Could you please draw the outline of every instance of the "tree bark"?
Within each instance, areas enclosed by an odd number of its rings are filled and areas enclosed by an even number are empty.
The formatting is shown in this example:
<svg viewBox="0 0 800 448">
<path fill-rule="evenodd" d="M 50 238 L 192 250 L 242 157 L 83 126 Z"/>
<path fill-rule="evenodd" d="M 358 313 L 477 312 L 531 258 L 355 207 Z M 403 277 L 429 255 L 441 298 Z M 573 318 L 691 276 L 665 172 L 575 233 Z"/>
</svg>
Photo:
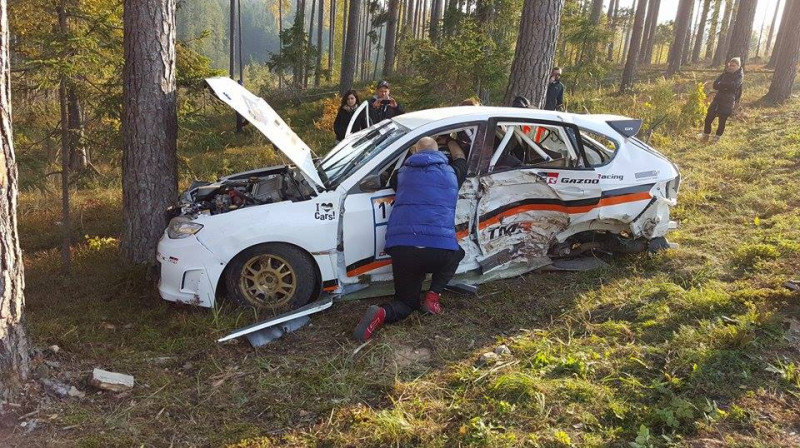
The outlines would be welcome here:
<svg viewBox="0 0 800 448">
<path fill-rule="evenodd" d="M 692 62 L 695 63 L 699 62 L 702 45 L 705 32 L 705 28 L 708 16 L 710 5 L 711 0 L 704 0 L 702 11 L 700 16 L 700 20 L 698 25 L 692 55 Z"/>
<path fill-rule="evenodd" d="M 347 22 L 347 34 L 344 47 L 340 73 L 340 84 L 339 89 L 341 94 L 352 88 L 355 77 L 356 69 L 356 59 L 358 48 L 358 33 L 361 11 L 361 0 L 349 0 L 349 12 Z"/>
<path fill-rule="evenodd" d="M 790 98 L 793 84 L 797 73 L 797 66 L 800 61 L 800 33 L 796 32 L 785 32 L 782 37 L 782 42 L 776 43 L 776 48 L 780 53 L 777 57 L 775 70 L 769 90 L 763 99 L 770 104 L 775 104 L 783 102 Z M 784 23 L 788 24 L 791 23 L 795 24 L 800 23 L 800 2 L 796 1 L 786 2 L 785 9 L 789 11 L 784 13 Z"/>
<path fill-rule="evenodd" d="M 714 9 L 710 20 L 711 24 L 708 37 L 704 59 L 708 60 L 713 58 L 713 51 L 715 47 L 718 27 L 721 16 L 720 15 L 720 11 L 722 4 L 722 0 L 715 0 Z"/>
<path fill-rule="evenodd" d="M 623 92 L 628 90 L 633 86 L 635 78 L 638 59 L 641 45 L 644 23 L 647 10 L 647 1 L 641 0 L 636 10 L 634 20 L 632 33 L 626 63 L 624 67 L 620 89 Z"/>
<path fill-rule="evenodd" d="M 312 0 L 310 12 L 310 21 L 307 36 L 309 48 L 312 44 L 313 40 L 313 35 L 315 19 L 316 5 L 317 5 L 316 0 Z M 303 83 L 303 87 L 305 90 L 308 86 L 309 73 L 308 72 L 309 66 L 307 59 L 304 58 L 303 62 L 304 70 Z M 309 57 L 311 55 L 306 55 Z"/>
<path fill-rule="evenodd" d="M 27 378 L 30 364 L 29 355 L 29 342 L 24 323 L 24 283 L 22 253 L 19 244 L 16 213 L 18 190 L 18 176 L 13 143 L 11 103 L 9 41 L 9 30 L 6 0 L 0 0 L 0 147 L 0 190 L 4 198 L 0 202 L 0 268 L 0 370 L 0 398 L 8 402 L 13 397 Z"/>
<path fill-rule="evenodd" d="M 526 96 L 534 107 L 541 107 L 545 97 L 548 76 L 553 64 L 556 43 L 558 37 L 563 0 L 525 0 L 522 13 L 519 35 L 516 44 L 515 55 L 512 63 L 509 82 L 504 99 L 504 104 L 510 104 L 513 98 L 518 95 Z"/>
<path fill-rule="evenodd" d="M 336 0 L 331 0 L 330 7 L 329 15 L 328 52 L 328 59 L 326 79 L 327 82 L 330 82 L 333 68 L 335 32 L 335 22 L 337 7 Z"/>
<path fill-rule="evenodd" d="M 384 56 L 383 77 L 387 77 L 391 75 L 394 69 L 395 51 L 395 47 L 398 19 L 400 4 L 400 0 L 389 0 L 388 7 L 389 18 L 387 23 Z"/>
<path fill-rule="evenodd" d="M 767 41 L 765 47 L 765 59 L 772 53 L 770 53 L 774 31 L 780 7 L 781 0 L 778 0 L 776 3 L 775 10 L 773 16 L 772 22 L 771 23 Z"/>
<path fill-rule="evenodd" d="M 614 49 L 614 45 L 616 37 L 617 29 L 617 20 L 618 0 L 610 0 L 609 7 L 607 13 L 607 19 L 608 27 L 611 32 L 611 37 L 607 47 L 607 51 L 606 62 L 613 62 Z"/>
<path fill-rule="evenodd" d="M 730 59 L 734 57 L 740 57 L 744 68 L 748 57 L 749 47 L 756 10 L 757 0 L 741 0 L 732 31 L 731 32 L 730 44 L 727 53 L 726 59 Z"/>
<path fill-rule="evenodd" d="M 590 22 L 595 25 L 599 24 L 602 16 L 603 6 L 603 0 L 592 0 L 590 14 Z"/>
<path fill-rule="evenodd" d="M 660 0 L 649 0 L 647 13 L 640 52 L 639 62 L 647 64 L 651 63 L 653 50 L 658 22 L 658 15 L 660 7 Z"/>
<path fill-rule="evenodd" d="M 730 33 L 735 15 L 735 11 L 738 6 L 739 0 L 736 0 L 735 4 L 733 0 L 725 0 L 725 18 L 722 23 L 718 39 L 718 43 L 711 66 L 718 66 L 722 64 L 723 60 L 727 53 L 730 37 Z"/>
<path fill-rule="evenodd" d="M 689 25 L 686 30 L 686 37 L 682 51 L 682 65 L 688 65 L 691 60 L 692 40 L 693 34 L 692 32 L 696 27 L 697 18 L 695 12 L 695 1 L 693 0 L 691 3 L 691 9 Z"/>
<path fill-rule="evenodd" d="M 177 126 L 175 57 L 176 53 L 175 0 L 124 0 L 123 20 L 124 46 L 122 131 L 123 139 L 123 217 L 124 227 L 121 245 L 123 257 L 130 262 L 138 264 L 154 264 L 157 244 L 167 224 L 165 210 L 177 199 Z"/>
<path fill-rule="evenodd" d="M 71 252 L 70 233 L 71 229 L 69 188 L 71 137 L 69 127 L 69 119 L 67 95 L 69 79 L 63 72 L 60 77 L 59 90 L 61 141 L 61 191 L 62 219 L 61 231 L 62 235 L 61 248 L 61 269 L 64 274 L 69 274 L 71 269 L 70 263 L 71 259 Z M 65 49 L 68 48 L 69 32 L 66 7 L 63 1 L 58 7 L 58 16 L 60 37 Z M 64 53 L 62 57 L 68 58 L 70 54 Z"/>
<path fill-rule="evenodd" d="M 784 41 L 784 35 L 789 31 L 791 26 L 788 21 L 788 15 L 790 11 L 788 7 L 790 2 L 786 2 L 781 18 L 781 22 L 770 58 L 766 68 L 770 69 L 774 69 L 776 65 L 781 43 Z"/>
<path fill-rule="evenodd" d="M 441 7 L 443 0 L 433 0 L 432 2 L 431 17 L 429 33 L 429 38 L 434 44 L 438 44 L 441 33 L 442 11 Z"/>
<path fill-rule="evenodd" d="M 318 7 L 317 24 L 317 39 L 316 44 L 317 50 L 315 68 L 314 87 L 319 87 L 321 78 L 322 64 L 322 45 L 323 39 L 322 37 L 323 33 L 324 11 L 324 0 L 319 0 Z"/>
<path fill-rule="evenodd" d="M 692 0 L 680 0 L 678 7 L 675 23 L 675 39 L 671 47 L 666 76 L 671 76 L 678 72 L 680 69 L 683 58 L 683 52 L 687 35 L 687 31 L 691 18 L 691 12 Z"/>
<path fill-rule="evenodd" d="M 416 0 L 405 0 L 406 4 L 405 25 L 405 34 L 409 35 L 413 40 L 414 36 L 414 29 L 416 14 Z"/>
</svg>

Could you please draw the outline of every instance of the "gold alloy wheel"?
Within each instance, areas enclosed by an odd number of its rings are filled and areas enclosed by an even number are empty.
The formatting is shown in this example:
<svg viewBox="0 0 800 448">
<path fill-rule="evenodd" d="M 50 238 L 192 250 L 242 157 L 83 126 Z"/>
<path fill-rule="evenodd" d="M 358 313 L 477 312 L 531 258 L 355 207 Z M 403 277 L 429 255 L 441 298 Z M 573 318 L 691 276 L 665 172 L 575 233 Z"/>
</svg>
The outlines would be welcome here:
<svg viewBox="0 0 800 448">
<path fill-rule="evenodd" d="M 248 302 L 259 308 L 280 308 L 288 305 L 297 289 L 297 277 L 293 268 L 286 260 L 273 254 L 257 255 L 247 261 L 243 266 L 239 284 L 241 291 Z"/>
</svg>

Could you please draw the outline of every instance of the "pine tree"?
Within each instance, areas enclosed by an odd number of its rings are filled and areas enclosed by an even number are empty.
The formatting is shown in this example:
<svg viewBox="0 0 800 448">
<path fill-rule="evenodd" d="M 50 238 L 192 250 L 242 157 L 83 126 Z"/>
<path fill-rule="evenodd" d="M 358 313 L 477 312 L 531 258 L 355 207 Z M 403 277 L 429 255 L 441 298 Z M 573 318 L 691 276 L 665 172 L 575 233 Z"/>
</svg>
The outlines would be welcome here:
<svg viewBox="0 0 800 448">
<path fill-rule="evenodd" d="M 629 46 L 626 63 L 622 74 L 622 78 L 619 91 L 623 92 L 628 90 L 633 86 L 636 75 L 637 65 L 641 45 L 644 23 L 647 10 L 647 1 L 640 0 L 634 16 L 633 29 Z"/>
<path fill-rule="evenodd" d="M 742 66 L 745 65 L 748 57 L 749 47 L 756 10 L 757 0 L 741 0 L 739 6 L 731 33 L 730 42 L 727 53 L 726 59 L 730 59 L 734 57 L 740 57 Z"/>
<path fill-rule="evenodd" d="M 800 61 L 800 33 L 796 32 L 785 32 L 781 37 L 782 41 L 776 44 L 776 51 L 781 52 L 777 56 L 775 69 L 768 93 L 764 97 L 765 102 L 772 104 L 780 103 L 788 100 L 791 95 L 792 89 L 797 73 L 797 66 Z M 783 18 L 786 24 L 793 23 L 795 24 L 800 23 L 800 2 L 794 1 L 788 1 L 785 6 L 786 11 Z"/>
<path fill-rule="evenodd" d="M 675 23 L 675 38 L 672 44 L 666 73 L 667 77 L 679 72 L 683 58 L 683 52 L 685 48 L 685 43 L 691 19 L 691 12 L 692 0 L 680 0 L 678 7 Z"/>
</svg>

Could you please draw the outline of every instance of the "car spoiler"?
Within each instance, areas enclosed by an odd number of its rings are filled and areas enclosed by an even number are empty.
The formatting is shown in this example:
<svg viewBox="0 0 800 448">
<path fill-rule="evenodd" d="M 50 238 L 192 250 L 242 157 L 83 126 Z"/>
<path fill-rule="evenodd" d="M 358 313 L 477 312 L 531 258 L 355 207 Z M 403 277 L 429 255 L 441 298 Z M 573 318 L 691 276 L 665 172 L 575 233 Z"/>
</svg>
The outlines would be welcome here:
<svg viewBox="0 0 800 448">
<path fill-rule="evenodd" d="M 617 120 L 607 121 L 607 124 L 613 129 L 622 135 L 626 138 L 629 138 L 634 136 L 638 133 L 642 126 L 642 120 L 630 119 L 624 120 Z"/>
</svg>

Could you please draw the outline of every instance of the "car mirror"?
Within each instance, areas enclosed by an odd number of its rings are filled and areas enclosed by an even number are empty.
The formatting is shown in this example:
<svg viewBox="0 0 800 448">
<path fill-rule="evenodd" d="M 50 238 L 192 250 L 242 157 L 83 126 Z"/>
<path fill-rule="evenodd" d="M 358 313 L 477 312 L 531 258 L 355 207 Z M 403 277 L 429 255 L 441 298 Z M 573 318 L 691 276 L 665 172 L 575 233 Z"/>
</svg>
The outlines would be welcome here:
<svg viewBox="0 0 800 448">
<path fill-rule="evenodd" d="M 383 189 L 383 186 L 379 175 L 373 174 L 366 176 L 359 184 L 359 188 L 364 192 L 374 192 Z"/>
</svg>

